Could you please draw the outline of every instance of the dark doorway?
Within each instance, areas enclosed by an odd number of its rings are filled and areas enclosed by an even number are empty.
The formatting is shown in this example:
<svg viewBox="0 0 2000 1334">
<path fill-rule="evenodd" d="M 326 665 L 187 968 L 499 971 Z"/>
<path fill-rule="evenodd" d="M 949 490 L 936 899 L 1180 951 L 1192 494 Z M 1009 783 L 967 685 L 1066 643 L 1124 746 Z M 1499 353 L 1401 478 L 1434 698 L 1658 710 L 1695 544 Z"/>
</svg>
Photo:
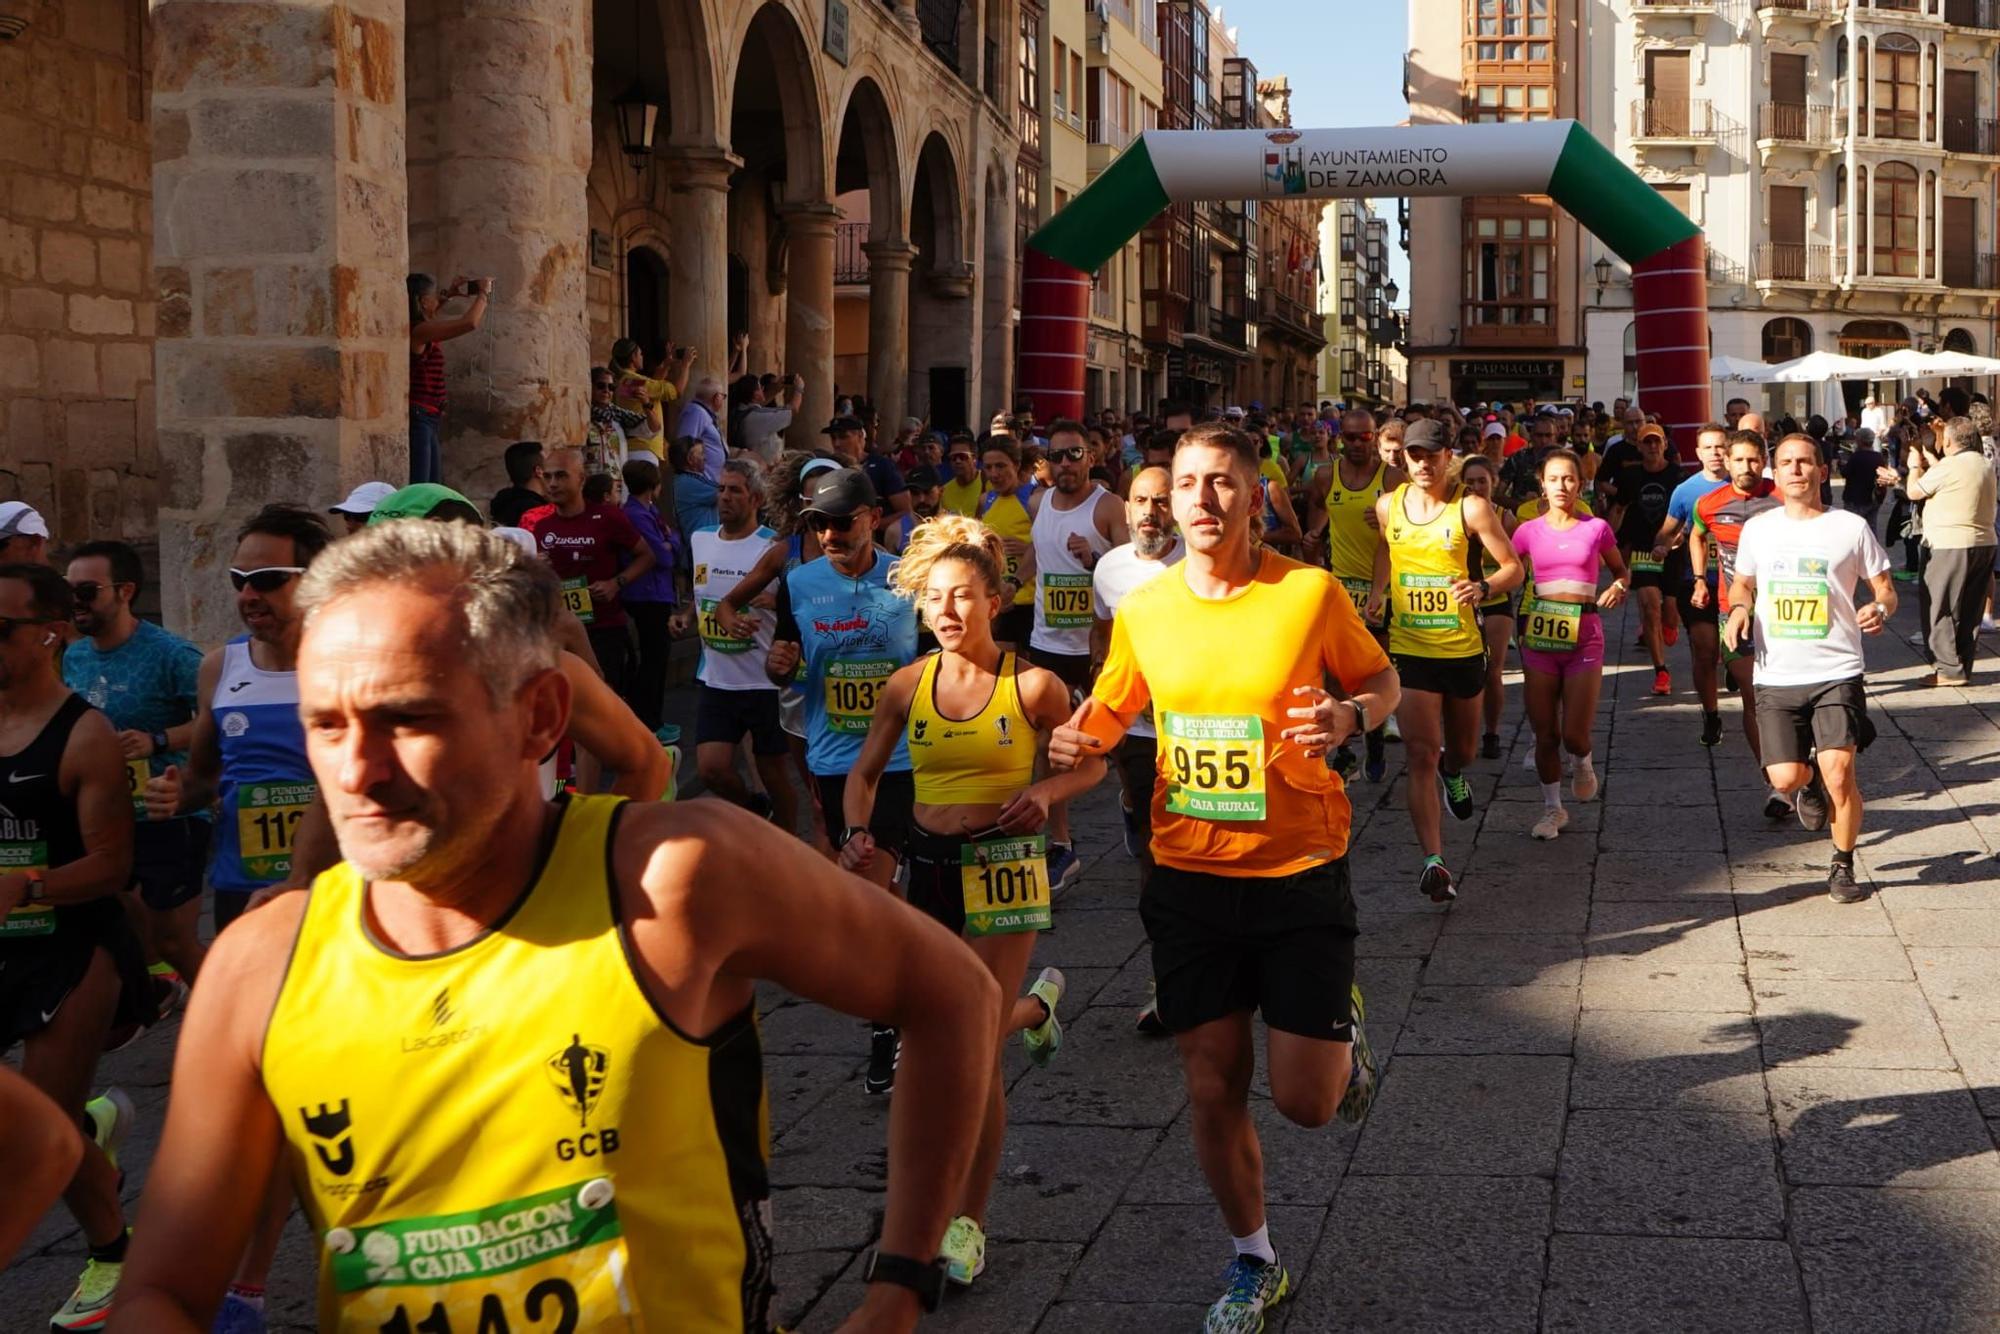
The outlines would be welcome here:
<svg viewBox="0 0 2000 1334">
<path fill-rule="evenodd" d="M 967 368 L 959 366 L 932 366 L 928 373 L 930 397 L 930 426 L 947 432 L 968 429 L 969 392 Z"/>
<path fill-rule="evenodd" d="M 664 359 L 667 339 L 667 265 L 658 252 L 646 246 L 635 246 L 627 252 L 627 335 L 637 341 L 643 349 L 649 368 Z"/>
</svg>

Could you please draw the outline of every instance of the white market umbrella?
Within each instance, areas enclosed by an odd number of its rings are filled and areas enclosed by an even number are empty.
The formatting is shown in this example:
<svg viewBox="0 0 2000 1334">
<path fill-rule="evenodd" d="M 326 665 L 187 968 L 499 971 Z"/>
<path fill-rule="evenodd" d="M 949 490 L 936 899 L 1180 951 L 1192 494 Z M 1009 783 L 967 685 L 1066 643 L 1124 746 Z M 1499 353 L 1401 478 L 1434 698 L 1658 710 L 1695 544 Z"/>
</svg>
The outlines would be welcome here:
<svg viewBox="0 0 2000 1334">
<path fill-rule="evenodd" d="M 1872 379 L 1917 379 L 2000 374 L 2000 360 L 1959 352 L 1924 353 L 1912 348 L 1904 348 L 1888 353 L 1869 362 Z"/>
<path fill-rule="evenodd" d="M 1834 380 L 1896 378 L 1893 374 L 1884 374 L 1878 370 L 1879 362 L 1825 351 L 1818 351 L 1793 360 L 1766 367 L 1759 382 L 1778 383 L 1820 383 Z"/>
<path fill-rule="evenodd" d="M 1757 383 L 1762 381 L 1763 373 L 1772 368 L 1763 362 L 1725 354 L 1712 356 L 1710 363 L 1710 373 L 1712 381 Z"/>
</svg>

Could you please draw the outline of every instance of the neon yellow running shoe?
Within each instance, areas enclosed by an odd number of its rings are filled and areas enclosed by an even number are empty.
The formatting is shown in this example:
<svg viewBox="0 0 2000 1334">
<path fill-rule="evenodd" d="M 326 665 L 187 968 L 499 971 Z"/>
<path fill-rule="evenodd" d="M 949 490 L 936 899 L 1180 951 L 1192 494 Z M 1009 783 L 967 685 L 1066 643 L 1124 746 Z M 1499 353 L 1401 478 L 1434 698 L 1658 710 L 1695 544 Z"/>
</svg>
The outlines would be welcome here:
<svg viewBox="0 0 2000 1334">
<path fill-rule="evenodd" d="M 1024 1031 L 1024 1045 L 1029 1058 L 1036 1067 L 1046 1067 L 1060 1048 L 1062 1040 L 1062 1030 L 1057 1014 L 1059 1002 L 1065 986 L 1064 976 L 1058 968 L 1046 967 L 1029 990 L 1029 994 L 1040 1000 L 1047 1007 L 1047 1017 L 1041 1025 Z"/>
<path fill-rule="evenodd" d="M 954 1217 L 948 1226 L 939 1254 L 947 1263 L 946 1278 L 953 1283 L 966 1287 L 983 1272 L 985 1265 L 986 1238 L 980 1227 L 970 1216 Z"/>
</svg>

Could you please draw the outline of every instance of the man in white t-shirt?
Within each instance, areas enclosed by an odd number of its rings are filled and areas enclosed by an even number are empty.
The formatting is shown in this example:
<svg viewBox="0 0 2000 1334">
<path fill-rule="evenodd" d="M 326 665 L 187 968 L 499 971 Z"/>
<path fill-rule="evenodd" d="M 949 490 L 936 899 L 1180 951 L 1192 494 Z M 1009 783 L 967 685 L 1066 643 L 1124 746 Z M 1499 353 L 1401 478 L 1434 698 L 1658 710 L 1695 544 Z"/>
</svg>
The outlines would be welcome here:
<svg viewBox="0 0 2000 1334">
<path fill-rule="evenodd" d="M 1090 642 L 1090 677 L 1094 679 L 1105 658 L 1117 607 L 1133 592 L 1180 561 L 1185 553 L 1171 513 L 1171 476 L 1165 468 L 1148 467 L 1133 474 L 1125 506 L 1131 541 L 1105 552 L 1092 571 L 1095 619 Z M 1139 862 L 1141 889 L 1153 867 L 1150 848 L 1152 795 L 1156 772 L 1156 732 L 1149 710 L 1136 719 L 1117 748 L 1117 760 L 1126 851 Z M 1138 1017 L 1141 1032 L 1165 1034 L 1157 1017 L 1156 1002 L 1150 999 Z"/>
<path fill-rule="evenodd" d="M 1738 543 L 1724 644 L 1739 652 L 1754 623 L 1754 682 L 1762 759 L 1772 788 L 1793 798 L 1802 827 L 1815 831 L 1827 825 L 1830 802 L 1834 850 L 1827 890 L 1835 902 L 1856 902 L 1867 896 L 1853 875 L 1853 852 L 1860 832 L 1863 803 L 1854 768 L 1856 753 L 1871 741 L 1875 731 L 1867 716 L 1862 635 L 1880 633 L 1898 604 L 1887 553 L 1861 516 L 1843 510 L 1827 511 L 1820 500 L 1824 472 L 1814 440 L 1796 433 L 1781 440 L 1773 456 L 1774 481 L 1784 507 L 1759 513 L 1743 526 Z M 1856 608 L 1854 590 L 1865 580 L 1875 600 Z"/>
</svg>

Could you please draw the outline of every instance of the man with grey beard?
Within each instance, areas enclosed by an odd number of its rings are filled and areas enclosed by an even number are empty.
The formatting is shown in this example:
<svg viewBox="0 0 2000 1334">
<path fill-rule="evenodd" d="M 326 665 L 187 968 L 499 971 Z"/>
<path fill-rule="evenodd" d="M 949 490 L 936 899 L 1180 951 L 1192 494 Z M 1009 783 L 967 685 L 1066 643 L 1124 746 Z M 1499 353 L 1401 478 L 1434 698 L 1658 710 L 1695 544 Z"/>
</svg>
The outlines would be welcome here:
<svg viewBox="0 0 2000 1334">
<path fill-rule="evenodd" d="M 1105 552 L 1092 572 L 1096 620 L 1091 635 L 1091 674 L 1093 680 L 1105 657 L 1117 608 L 1132 592 L 1181 560 L 1185 552 L 1171 514 L 1171 478 L 1167 469 L 1155 466 L 1134 473 L 1125 505 L 1131 541 Z M 1151 871 L 1151 800 L 1156 768 L 1156 731 L 1149 715 L 1137 719 L 1117 749 L 1126 852 L 1140 863 L 1141 886 Z M 1157 1016 L 1156 1001 L 1150 997 L 1137 1022 L 1141 1033 L 1165 1034 Z"/>
</svg>

